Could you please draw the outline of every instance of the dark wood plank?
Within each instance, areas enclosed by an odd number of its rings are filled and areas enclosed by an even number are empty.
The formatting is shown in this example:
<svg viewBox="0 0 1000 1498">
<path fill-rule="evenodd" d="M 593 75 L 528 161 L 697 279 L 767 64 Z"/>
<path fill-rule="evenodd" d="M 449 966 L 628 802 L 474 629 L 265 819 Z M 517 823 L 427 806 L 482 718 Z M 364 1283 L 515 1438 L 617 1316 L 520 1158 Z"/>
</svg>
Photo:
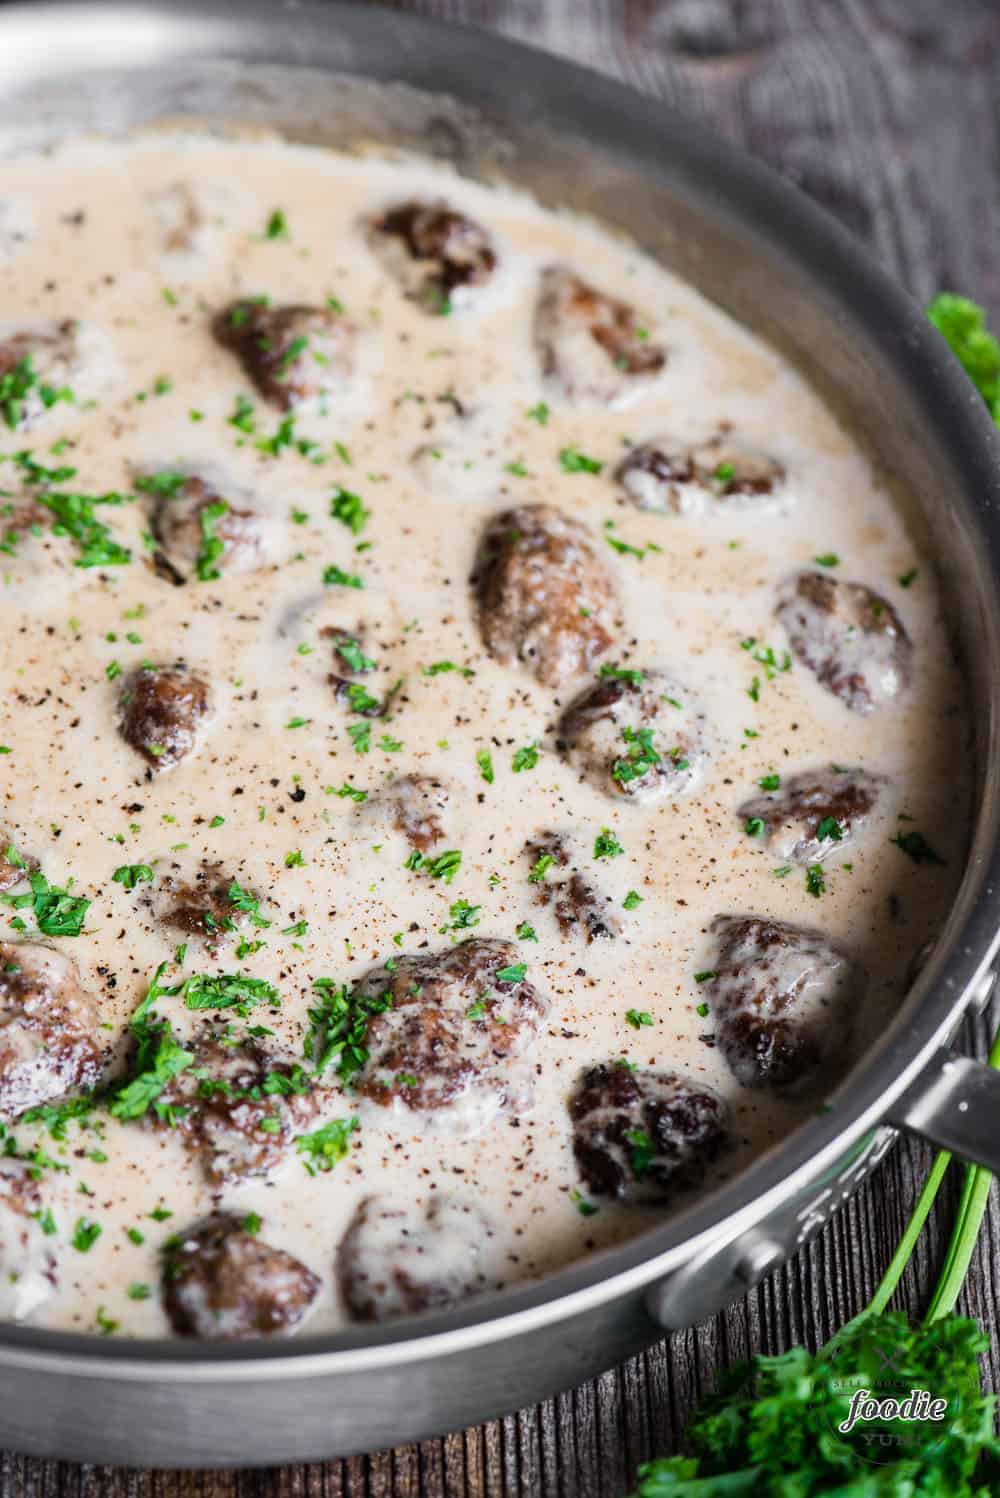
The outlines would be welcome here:
<svg viewBox="0 0 1000 1498">
<path fill-rule="evenodd" d="M 397 0 L 397 7 L 494 28 L 609 73 L 704 120 L 781 170 L 867 242 L 889 270 L 923 300 L 943 286 L 967 290 L 1000 317 L 1000 7 L 986 0 L 734 0 Z M 603 1378 L 519 1415 L 437 1441 L 353 1461 L 235 1474 L 128 1473 L 0 1456 L 0 1498 L 622 1498 L 641 1459 L 678 1448 L 689 1412 L 723 1366 L 757 1348 L 774 1352 L 800 1340 L 815 1346 L 865 1303 L 890 1255 L 929 1163 L 929 1151 L 905 1140 L 866 1187 L 805 1251 L 741 1303 L 701 1327 L 675 1336 Z M 1000 1210 L 994 1197 L 961 1305 L 990 1331 L 996 1331 L 1000 1264 Z M 956 1171 L 899 1291 L 899 1303 L 918 1310 L 943 1253 L 943 1233 L 960 1184 Z M 983 1055 L 989 1027 L 979 1019 L 968 1025 L 967 1043 Z M 987 1382 L 1000 1387 L 1000 1348 L 984 1359 Z"/>
</svg>

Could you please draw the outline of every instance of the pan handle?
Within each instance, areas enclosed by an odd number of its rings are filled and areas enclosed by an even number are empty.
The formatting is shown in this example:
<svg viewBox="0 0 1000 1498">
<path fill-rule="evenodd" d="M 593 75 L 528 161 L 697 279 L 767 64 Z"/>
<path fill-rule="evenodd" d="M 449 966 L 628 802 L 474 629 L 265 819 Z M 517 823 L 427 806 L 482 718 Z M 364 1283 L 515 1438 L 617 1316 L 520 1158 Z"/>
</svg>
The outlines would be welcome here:
<svg viewBox="0 0 1000 1498">
<path fill-rule="evenodd" d="M 941 1049 L 918 1080 L 897 1099 L 889 1113 L 887 1121 L 918 1136 L 966 1161 L 983 1166 L 1000 1176 L 1000 1073 L 992 1067 L 948 1049 Z"/>
</svg>

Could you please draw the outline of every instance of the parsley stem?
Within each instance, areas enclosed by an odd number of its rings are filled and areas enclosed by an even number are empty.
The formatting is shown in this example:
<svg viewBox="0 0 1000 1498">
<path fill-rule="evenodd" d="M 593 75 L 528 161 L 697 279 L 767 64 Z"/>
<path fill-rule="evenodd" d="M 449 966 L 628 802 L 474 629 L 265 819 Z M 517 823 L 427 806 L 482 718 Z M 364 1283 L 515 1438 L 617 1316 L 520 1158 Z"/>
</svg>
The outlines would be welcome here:
<svg viewBox="0 0 1000 1498">
<path fill-rule="evenodd" d="M 925 1319 L 927 1325 L 953 1311 L 974 1250 L 993 1178 L 991 1172 L 980 1166 L 967 1166 L 956 1220 L 943 1267 Z M 869 1304 L 855 1321 L 884 1311 L 900 1280 L 931 1210 L 952 1159 L 950 1151 L 939 1151 L 935 1158 L 908 1223 L 888 1267 Z M 1000 1069 L 1000 1031 L 997 1032 L 987 1062 L 994 1069 Z"/>
<path fill-rule="evenodd" d="M 964 1281 L 977 1242 L 993 1179 L 992 1173 L 983 1166 L 967 1166 L 956 1220 L 940 1277 L 925 1318 L 927 1326 L 952 1312 Z M 995 1069 L 1000 1069 L 1000 1032 L 998 1032 L 988 1058 L 988 1064 Z"/>
</svg>

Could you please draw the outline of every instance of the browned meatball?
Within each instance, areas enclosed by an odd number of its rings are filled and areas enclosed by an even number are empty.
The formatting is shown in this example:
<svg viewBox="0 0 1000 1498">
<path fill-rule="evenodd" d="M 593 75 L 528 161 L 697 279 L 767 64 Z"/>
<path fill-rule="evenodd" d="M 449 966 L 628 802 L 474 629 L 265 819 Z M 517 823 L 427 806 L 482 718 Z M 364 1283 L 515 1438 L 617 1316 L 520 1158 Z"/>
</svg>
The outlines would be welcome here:
<svg viewBox="0 0 1000 1498">
<path fill-rule="evenodd" d="M 212 699 L 208 681 L 181 662 L 171 665 L 141 665 L 125 678 L 118 701 L 120 731 L 125 741 L 145 759 L 152 770 L 160 771 L 173 767 L 194 751 L 201 727 L 211 711 Z"/>
<path fill-rule="evenodd" d="M 289 1332 L 298 1325 L 311 1307 L 321 1287 L 321 1279 L 290 1253 L 267 1244 L 247 1228 L 247 1218 L 233 1213 L 218 1212 L 167 1242 L 163 1261 L 163 1307 L 176 1334 L 207 1340 L 228 1341 Z"/>
<path fill-rule="evenodd" d="M 613 404 L 658 373 L 666 363 L 666 350 L 652 339 L 632 304 L 602 293 L 565 265 L 555 265 L 543 271 L 534 322 L 534 334 L 543 375 L 552 389 L 568 402 Z"/>
<path fill-rule="evenodd" d="M 705 759 L 702 728 L 704 718 L 690 692 L 663 671 L 607 667 L 603 675 L 568 706 L 558 726 L 558 748 L 585 779 L 606 793 L 645 802 L 686 793 L 697 784 Z"/>
<path fill-rule="evenodd" d="M 44 1207 L 41 1189 L 29 1163 L 7 1158 L 0 1160 L 0 1320 L 20 1321 L 33 1313 L 51 1294 L 56 1286 L 57 1259 L 52 1236 L 45 1233 L 39 1220 Z"/>
<path fill-rule="evenodd" d="M 338 1249 L 336 1267 L 342 1295 L 354 1320 L 383 1321 L 418 1312 L 442 1308 L 496 1286 L 492 1260 L 493 1223 L 474 1203 L 449 1195 L 433 1194 L 425 1205 L 416 1200 L 371 1196 L 362 1201 Z"/>
<path fill-rule="evenodd" d="M 258 570 L 269 561 L 269 536 L 261 516 L 253 510 L 244 491 L 197 474 L 168 469 L 139 479 L 137 487 L 157 496 L 152 518 L 152 530 L 163 551 L 156 561 L 172 570 L 180 582 L 194 577 L 206 582 L 225 575 L 243 574 Z"/>
<path fill-rule="evenodd" d="M 405 837 L 409 845 L 424 853 L 443 840 L 446 834 L 444 819 L 449 807 L 450 792 L 445 783 L 433 776 L 414 774 L 396 778 L 365 803 L 362 815 L 386 820 Z"/>
<path fill-rule="evenodd" d="M 476 592 L 481 633 L 488 652 L 503 665 L 524 664 L 543 685 L 556 689 L 589 668 L 611 645 L 617 621 L 615 587 L 585 526 L 550 506 L 538 504 L 509 509 L 491 519 L 485 531 L 472 580 Z"/>
<path fill-rule="evenodd" d="M 410 201 L 395 207 L 370 222 L 369 241 L 390 274 L 394 276 L 406 294 L 432 314 L 445 315 L 468 298 L 469 289 L 482 286 L 491 279 L 497 264 L 496 250 L 483 226 L 441 202 Z"/>
<path fill-rule="evenodd" d="M 232 304 L 217 315 L 212 326 L 216 340 L 235 353 L 263 396 L 281 409 L 289 411 L 305 403 L 316 404 L 340 392 L 354 371 L 358 330 L 351 321 L 331 308 L 294 305 L 273 308 L 261 302 L 245 299 Z"/>
<path fill-rule="evenodd" d="M 670 437 L 657 437 L 632 449 L 619 466 L 615 475 L 631 501 L 640 509 L 662 513 L 687 514 L 712 509 L 742 509 L 772 500 L 781 491 L 785 478 L 785 467 L 776 459 L 724 428 L 705 442 L 692 444 Z"/>
<path fill-rule="evenodd" d="M 101 1053 L 95 1037 L 99 1017 L 93 998 L 82 988 L 76 966 L 70 958 L 41 942 L 0 942 L 0 1117 L 14 1119 L 27 1109 L 94 1086 L 100 1078 Z"/>
<path fill-rule="evenodd" d="M 203 861 L 196 872 L 193 881 L 187 882 L 171 871 L 160 874 L 156 891 L 150 897 L 158 917 L 164 924 L 188 937 L 201 938 L 212 951 L 216 952 L 254 922 L 260 899 L 253 890 L 245 888 L 227 872 L 220 862 Z"/>
<path fill-rule="evenodd" d="M 249 1037 L 236 1045 L 223 1043 L 213 1032 L 207 1031 L 189 1045 L 194 1057 L 192 1065 L 172 1079 L 159 1095 L 155 1112 L 146 1116 L 152 1126 L 175 1129 L 187 1147 L 199 1158 L 205 1178 L 217 1187 L 270 1173 L 292 1151 L 296 1137 L 315 1121 L 320 1107 L 320 1094 L 309 1088 L 294 1057 L 269 1049 L 266 1044 Z"/>
<path fill-rule="evenodd" d="M 760 916 L 717 916 L 709 927 L 719 943 L 712 976 L 704 988 L 716 1022 L 718 1043 L 734 1075 L 745 1087 L 804 1088 L 816 1082 L 831 1086 L 841 1065 L 856 1008 L 862 1001 L 866 978 L 860 967 L 817 932 Z"/>
<path fill-rule="evenodd" d="M 38 869 L 37 860 L 26 855 L 18 848 L 11 837 L 0 828 L 0 893 L 11 890 L 25 878 L 28 872 Z"/>
<path fill-rule="evenodd" d="M 71 319 L 37 328 L 15 331 L 0 338 L 0 386 L 4 392 L 0 399 L 0 426 L 23 431 L 32 428 L 65 394 L 79 366 L 77 324 Z"/>
<path fill-rule="evenodd" d="M 817 863 L 844 846 L 872 811 L 884 785 L 884 780 L 863 770 L 830 766 L 825 769 L 804 772 L 784 780 L 774 792 L 750 798 L 739 807 L 737 813 L 749 835 L 762 840 L 780 859 L 802 864 Z"/>
<path fill-rule="evenodd" d="M 776 614 L 786 630 L 793 654 L 816 675 L 819 682 L 852 710 L 865 715 L 894 701 L 908 684 L 913 647 L 899 617 L 890 602 L 863 584 L 840 581 L 818 572 L 804 571 L 786 580 L 779 590 Z"/>
<path fill-rule="evenodd" d="M 681 1188 L 700 1185 L 706 1168 L 726 1143 L 728 1117 L 725 1103 L 715 1093 L 678 1073 L 631 1069 L 621 1063 L 609 1062 L 592 1067 L 583 1075 L 569 1102 L 575 1158 L 584 1182 L 593 1193 L 631 1202 L 664 1202 Z"/>
<path fill-rule="evenodd" d="M 564 938 L 580 934 L 590 943 L 596 940 L 612 939 L 621 934 L 621 923 L 610 902 L 572 863 L 571 852 L 567 838 L 555 832 L 543 832 L 526 843 L 525 852 L 537 876 L 532 881 L 539 904 L 551 906 Z"/>
<path fill-rule="evenodd" d="M 447 1109 L 452 1127 L 474 1128 L 483 1124 L 511 1100 L 518 1069 L 510 1066 L 532 1049 L 548 1006 L 525 977 L 517 946 L 507 941 L 472 938 L 437 953 L 405 955 L 367 974 L 353 989 L 352 1002 L 365 1005 L 369 1011 L 364 1040 L 368 1058 L 355 1078 L 358 1090 L 377 1104 L 433 1114 Z"/>
</svg>

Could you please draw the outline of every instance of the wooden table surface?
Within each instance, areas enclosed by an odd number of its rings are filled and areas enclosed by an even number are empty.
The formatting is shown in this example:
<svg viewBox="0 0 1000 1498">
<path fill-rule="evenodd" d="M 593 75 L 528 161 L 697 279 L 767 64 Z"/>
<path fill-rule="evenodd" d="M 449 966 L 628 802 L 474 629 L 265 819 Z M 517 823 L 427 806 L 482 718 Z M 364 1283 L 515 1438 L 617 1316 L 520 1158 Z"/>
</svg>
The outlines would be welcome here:
<svg viewBox="0 0 1000 1498">
<path fill-rule="evenodd" d="M 866 241 L 885 266 L 922 301 L 941 288 L 962 289 L 1000 314 L 1000 7 L 991 0 L 522 0 L 405 0 L 397 7 L 488 27 L 600 69 L 701 119 L 783 171 Z M 625 1498 L 639 1461 L 678 1449 L 689 1410 L 723 1365 L 754 1350 L 778 1351 L 798 1341 L 818 1344 L 865 1303 L 892 1251 L 931 1156 L 923 1147 L 904 1141 L 870 1182 L 810 1246 L 741 1303 L 698 1328 L 673 1337 L 602 1378 L 517 1415 L 420 1445 L 342 1462 L 236 1473 L 129 1472 L 4 1456 L 0 1460 L 0 1497 L 75 1498 L 279 1498 Z M 996 1332 L 1000 1284 L 1000 1215 L 994 1200 L 960 1307 Z M 917 1311 L 930 1290 L 958 1186 L 955 1172 L 900 1290 L 899 1303 Z M 967 1042 L 985 1055 L 987 1023 L 969 1025 Z M 989 1386 L 1000 1387 L 1000 1358 L 993 1354 L 983 1370 Z"/>
</svg>

